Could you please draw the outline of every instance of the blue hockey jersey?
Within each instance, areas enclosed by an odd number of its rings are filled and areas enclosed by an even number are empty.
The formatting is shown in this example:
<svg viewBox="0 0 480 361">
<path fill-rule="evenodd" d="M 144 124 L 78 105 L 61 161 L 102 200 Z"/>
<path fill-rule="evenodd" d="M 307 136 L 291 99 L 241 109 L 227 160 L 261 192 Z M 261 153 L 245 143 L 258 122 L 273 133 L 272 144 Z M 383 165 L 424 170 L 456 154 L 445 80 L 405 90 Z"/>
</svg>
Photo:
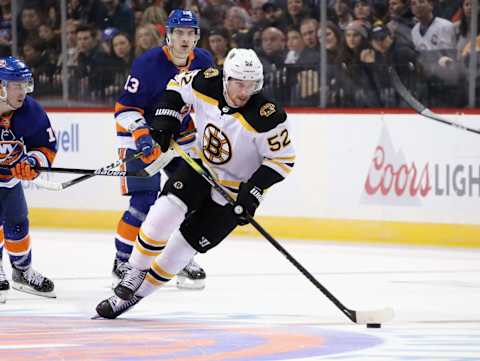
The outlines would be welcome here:
<svg viewBox="0 0 480 361">
<path fill-rule="evenodd" d="M 0 115 L 0 187 L 5 188 L 11 188 L 21 181 L 12 176 L 9 169 L 19 161 L 25 152 L 36 158 L 40 166 L 46 167 L 51 166 L 56 154 L 57 145 L 55 134 L 51 126 L 50 121 L 46 113 L 38 102 L 31 97 L 27 96 L 23 105 L 18 109 L 8 114 Z"/>
<path fill-rule="evenodd" d="M 177 67 L 172 61 L 172 57 L 167 46 L 160 48 L 154 48 L 147 51 L 135 60 L 132 66 L 130 74 L 127 79 L 123 92 L 115 106 L 115 114 L 116 118 L 120 113 L 127 111 L 136 111 L 140 113 L 144 116 L 148 123 L 157 103 L 166 88 L 168 81 L 180 72 L 206 68 L 213 66 L 213 57 L 207 50 L 200 48 L 195 48 L 190 55 L 186 66 L 182 67 Z M 117 133 L 120 147 L 126 148 L 135 149 L 135 145 L 130 132 L 117 121 Z M 186 130 L 193 125 L 187 111 L 182 126 L 181 132 Z M 184 142 L 189 140 L 183 139 Z"/>
</svg>

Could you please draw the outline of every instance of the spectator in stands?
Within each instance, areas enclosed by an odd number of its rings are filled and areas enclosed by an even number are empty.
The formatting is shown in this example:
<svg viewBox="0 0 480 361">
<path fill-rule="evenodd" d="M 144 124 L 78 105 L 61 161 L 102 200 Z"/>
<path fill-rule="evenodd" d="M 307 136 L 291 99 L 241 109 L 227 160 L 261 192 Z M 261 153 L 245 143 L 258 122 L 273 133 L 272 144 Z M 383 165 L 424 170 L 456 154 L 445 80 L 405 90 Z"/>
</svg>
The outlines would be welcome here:
<svg viewBox="0 0 480 361">
<path fill-rule="evenodd" d="M 167 20 L 167 15 L 164 9 L 160 6 L 152 6 L 154 5 L 147 7 L 143 14 L 142 23 L 145 24 L 149 24 L 160 25 L 164 26 Z"/>
<path fill-rule="evenodd" d="M 50 0 L 46 8 L 46 17 L 45 22 L 55 31 L 60 31 L 61 20 L 60 15 L 60 5 L 59 1 L 54 0 Z"/>
<path fill-rule="evenodd" d="M 302 53 L 301 58 L 299 64 L 305 65 L 318 64 L 319 60 L 319 55 L 320 51 L 319 46 L 317 35 L 319 24 L 317 20 L 313 18 L 306 18 L 302 20 L 300 27 L 300 31 L 305 47 Z"/>
<path fill-rule="evenodd" d="M 344 31 L 348 24 L 352 21 L 353 21 L 351 2 L 350 0 L 335 0 L 334 5 L 334 11 L 336 19 L 336 22 L 339 28 L 343 31 Z"/>
<path fill-rule="evenodd" d="M 94 24 L 96 21 L 96 12 L 101 6 L 100 0 L 68 0 L 67 3 L 67 18 L 76 20 L 82 24 Z"/>
<path fill-rule="evenodd" d="M 49 23 L 42 23 L 38 29 L 38 35 L 40 39 L 44 44 L 45 48 L 49 53 L 53 55 L 56 61 L 61 51 L 61 41 L 60 34 L 55 32 Z"/>
<path fill-rule="evenodd" d="M 227 54 L 231 48 L 230 44 L 229 35 L 228 31 L 224 28 L 213 28 L 208 35 L 208 48 L 214 56 L 216 66 L 223 66 L 224 61 Z"/>
<path fill-rule="evenodd" d="M 223 27 L 226 14 L 228 9 L 236 5 L 233 0 L 205 0 L 206 5 L 201 8 L 202 18 L 202 23 L 207 23 L 209 28 L 218 27 Z"/>
<path fill-rule="evenodd" d="M 104 93 L 106 97 L 111 97 L 113 101 L 118 98 L 119 94 L 123 88 L 131 67 L 134 57 L 134 48 L 131 40 L 127 33 L 120 32 L 111 38 L 111 45 L 112 53 L 108 61 L 108 68 L 112 75 L 112 77 L 108 80 L 112 81 L 106 85 Z"/>
<path fill-rule="evenodd" d="M 296 64 L 300 57 L 305 47 L 303 39 L 298 29 L 291 27 L 287 32 L 287 46 L 288 52 L 284 61 L 285 64 Z"/>
<path fill-rule="evenodd" d="M 108 55 L 112 55 L 113 50 L 112 47 L 112 43 L 111 41 L 115 35 L 116 35 L 121 32 L 120 31 L 119 29 L 111 27 L 112 28 L 107 28 L 102 31 L 100 38 L 100 46 L 104 52 L 104 53 Z"/>
<path fill-rule="evenodd" d="M 139 26 L 136 31 L 135 42 L 135 57 L 137 57 L 144 53 L 145 51 L 158 46 L 163 46 L 163 39 L 160 33 L 155 25 L 151 24 L 145 24 Z"/>
<path fill-rule="evenodd" d="M 460 20 L 454 24 L 456 32 L 457 38 L 457 49 L 459 57 L 462 61 L 465 61 L 470 53 L 471 49 L 470 36 L 471 38 L 471 27 L 472 5 L 472 0 L 463 0 L 462 4 L 462 8 L 460 16 Z M 477 24 L 480 24 L 480 10 L 477 14 Z M 479 38 L 477 36 L 477 43 Z M 476 49 L 479 51 L 479 48 Z"/>
<path fill-rule="evenodd" d="M 0 57 L 5 57 L 11 54 L 12 27 L 12 19 L 11 0 L 0 0 Z"/>
<path fill-rule="evenodd" d="M 430 101 L 426 101 L 433 106 L 443 106 L 448 105 L 455 106 L 452 102 L 452 98 L 448 91 L 451 87 L 456 88 L 461 76 L 462 72 L 457 63 L 455 26 L 450 21 L 434 16 L 433 12 L 434 6 L 434 0 L 411 0 L 411 9 L 418 22 L 411 31 L 412 39 L 416 50 L 419 52 L 418 61 L 422 68 L 427 82 L 427 88 L 424 96 L 429 96 Z"/>
<path fill-rule="evenodd" d="M 308 5 L 307 7 L 303 0 L 287 0 L 287 12 L 285 15 L 285 22 L 287 27 L 299 27 L 303 19 L 310 17 L 309 12 Z"/>
<path fill-rule="evenodd" d="M 371 49 L 366 49 L 362 51 L 361 58 L 371 75 L 374 83 L 377 95 L 383 107 L 396 107 L 402 102 L 393 88 L 388 71 L 389 66 L 393 64 L 402 81 L 407 86 L 411 89 L 415 82 L 416 57 L 417 55 L 412 42 L 406 42 L 402 39 L 398 39 L 394 37 L 387 26 L 380 21 L 375 22 L 371 32 Z"/>
<path fill-rule="evenodd" d="M 283 31 L 285 31 L 287 27 L 285 15 L 282 9 L 273 1 L 268 1 L 262 5 L 262 10 L 264 14 L 264 28 L 271 26 L 281 29 Z"/>
<path fill-rule="evenodd" d="M 373 9 L 372 5 L 371 0 L 354 0 L 353 15 L 354 19 L 361 22 L 363 26 L 367 28 L 367 30 L 371 28 L 372 21 L 373 17 Z"/>
<path fill-rule="evenodd" d="M 399 39 L 403 39 L 408 42 L 411 42 L 411 30 L 415 24 L 414 18 L 411 12 L 409 4 L 409 0 L 389 0 L 389 12 L 390 20 L 387 24 L 389 31 L 395 38 Z"/>
<path fill-rule="evenodd" d="M 77 41 L 78 63 L 75 70 L 74 77 L 70 83 L 77 90 L 72 94 L 78 94 L 82 99 L 101 100 L 97 97 L 103 96 L 103 90 L 110 80 L 106 66 L 107 62 L 107 56 L 97 42 L 96 31 L 94 28 L 87 25 L 80 25 L 77 29 Z"/>
<path fill-rule="evenodd" d="M 29 66 L 33 74 L 35 85 L 35 91 L 43 95 L 52 93 L 51 82 L 52 77 L 56 69 L 56 60 L 52 63 L 47 54 L 44 45 L 40 39 L 30 38 L 24 44 L 22 48 L 22 57 L 27 65 Z"/>
<path fill-rule="evenodd" d="M 286 78 L 284 73 L 285 69 L 284 63 L 287 53 L 285 35 L 280 29 L 273 27 L 268 27 L 261 32 L 261 48 L 258 52 L 259 57 L 262 62 L 265 76 L 264 79 L 264 86 L 263 90 L 265 94 L 274 98 L 281 103 L 290 97 L 289 93 L 290 89 L 286 83 Z"/>
<path fill-rule="evenodd" d="M 103 30 L 110 27 L 116 28 L 123 32 L 127 33 L 130 36 L 134 36 L 135 27 L 135 23 L 133 11 L 124 2 L 120 3 L 120 0 L 101 0 L 101 3 L 97 11 L 96 24 L 99 29 Z"/>
<path fill-rule="evenodd" d="M 340 54 L 342 70 L 342 77 L 345 83 L 341 86 L 344 90 L 344 95 L 342 100 L 343 106 L 366 107 L 375 107 L 380 105 L 378 97 L 375 92 L 374 85 L 361 56 L 365 56 L 364 50 L 369 48 L 368 37 L 368 33 L 362 21 L 354 21 L 347 26 L 345 33 L 345 46 L 343 54 Z"/>
<path fill-rule="evenodd" d="M 236 46 L 233 47 L 245 48 L 249 48 L 252 43 L 253 35 L 250 30 L 251 25 L 251 21 L 250 17 L 248 13 L 244 8 L 238 6 L 234 6 L 227 10 L 226 16 L 224 22 L 224 27 L 229 31 L 232 43 Z"/>
<path fill-rule="evenodd" d="M 20 11 L 20 21 L 18 25 L 18 43 L 19 47 L 22 47 L 24 43 L 28 40 L 38 39 L 38 33 L 37 31 L 42 21 L 39 9 L 33 5 L 27 5 Z"/>
</svg>

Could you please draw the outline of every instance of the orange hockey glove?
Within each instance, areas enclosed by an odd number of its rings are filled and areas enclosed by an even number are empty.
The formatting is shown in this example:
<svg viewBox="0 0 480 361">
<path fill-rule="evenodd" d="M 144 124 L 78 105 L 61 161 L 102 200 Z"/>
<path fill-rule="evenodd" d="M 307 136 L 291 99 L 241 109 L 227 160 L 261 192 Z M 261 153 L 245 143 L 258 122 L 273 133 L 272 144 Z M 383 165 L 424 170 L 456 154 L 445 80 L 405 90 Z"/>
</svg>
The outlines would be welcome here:
<svg viewBox="0 0 480 361">
<path fill-rule="evenodd" d="M 30 156 L 27 156 L 22 160 L 15 165 L 15 167 L 11 168 L 11 172 L 14 177 L 21 180 L 33 180 L 39 176 L 39 172 L 34 169 L 38 164 L 35 158 Z"/>
</svg>

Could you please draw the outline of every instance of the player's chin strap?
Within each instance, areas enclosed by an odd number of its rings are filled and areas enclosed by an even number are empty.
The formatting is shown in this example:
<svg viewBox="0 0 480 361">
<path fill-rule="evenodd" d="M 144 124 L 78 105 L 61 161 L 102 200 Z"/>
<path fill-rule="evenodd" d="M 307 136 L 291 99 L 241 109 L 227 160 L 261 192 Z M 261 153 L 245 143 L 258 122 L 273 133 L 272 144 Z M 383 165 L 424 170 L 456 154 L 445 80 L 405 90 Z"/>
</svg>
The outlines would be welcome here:
<svg viewBox="0 0 480 361">
<path fill-rule="evenodd" d="M 326 288 L 301 264 L 280 244 L 251 216 L 247 212 L 244 216 L 255 229 L 263 236 L 281 253 L 318 289 L 338 308 L 353 322 L 359 324 L 379 324 L 390 321 L 393 317 L 393 309 L 387 308 L 378 310 L 362 311 L 356 311 L 349 309 L 345 306 Z M 242 214 L 243 210 L 241 206 L 237 205 L 235 206 L 235 202 L 231 195 L 203 168 L 193 159 L 174 141 L 172 141 L 173 147 L 178 154 L 201 176 L 231 205 L 235 207 L 234 209 L 235 213 Z"/>
<path fill-rule="evenodd" d="M 169 163 L 177 154 L 170 148 L 167 152 L 163 152 L 156 160 L 141 170 L 136 172 L 119 171 L 113 170 L 115 168 L 123 164 L 139 158 L 144 155 L 142 151 L 131 155 L 123 159 L 118 160 L 104 167 L 95 170 L 83 169 L 44 167 L 38 168 L 39 171 L 44 172 L 72 173 L 77 174 L 84 174 L 84 175 L 62 183 L 54 182 L 39 178 L 35 179 L 33 183 L 38 186 L 50 190 L 59 191 L 79 183 L 96 176 L 117 176 L 150 177 L 157 173 Z"/>
</svg>

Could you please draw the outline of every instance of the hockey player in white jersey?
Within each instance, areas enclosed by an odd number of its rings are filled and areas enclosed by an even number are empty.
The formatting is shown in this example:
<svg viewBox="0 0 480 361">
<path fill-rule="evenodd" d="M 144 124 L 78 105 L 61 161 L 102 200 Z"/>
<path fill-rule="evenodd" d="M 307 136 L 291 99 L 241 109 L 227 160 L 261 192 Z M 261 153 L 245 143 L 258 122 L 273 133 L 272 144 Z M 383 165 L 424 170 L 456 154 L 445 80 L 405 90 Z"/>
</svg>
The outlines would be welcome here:
<svg viewBox="0 0 480 361">
<path fill-rule="evenodd" d="M 164 152 L 168 149 L 172 135 L 180 125 L 181 110 L 190 104 L 195 110 L 195 124 L 198 132 L 194 151 L 196 160 L 206 168 L 226 189 L 230 190 L 236 199 L 236 205 L 241 205 L 246 212 L 253 216 L 266 190 L 286 177 L 292 169 L 295 157 L 287 115 L 281 107 L 262 95 L 263 71 L 261 63 L 253 50 L 245 49 L 232 49 L 227 56 L 222 72 L 215 68 L 178 74 L 168 85 L 154 118 L 152 135 Z M 236 215 L 230 205 L 197 173 L 184 161 L 167 182 L 159 198 L 152 207 L 141 227 L 140 233 L 129 260 L 131 268 L 115 290 L 115 295 L 99 303 L 96 309 L 99 316 L 114 319 L 170 280 L 182 269 L 197 252 L 204 253 L 216 246 L 228 236 L 237 225 L 247 224 L 244 215 Z"/>
</svg>

